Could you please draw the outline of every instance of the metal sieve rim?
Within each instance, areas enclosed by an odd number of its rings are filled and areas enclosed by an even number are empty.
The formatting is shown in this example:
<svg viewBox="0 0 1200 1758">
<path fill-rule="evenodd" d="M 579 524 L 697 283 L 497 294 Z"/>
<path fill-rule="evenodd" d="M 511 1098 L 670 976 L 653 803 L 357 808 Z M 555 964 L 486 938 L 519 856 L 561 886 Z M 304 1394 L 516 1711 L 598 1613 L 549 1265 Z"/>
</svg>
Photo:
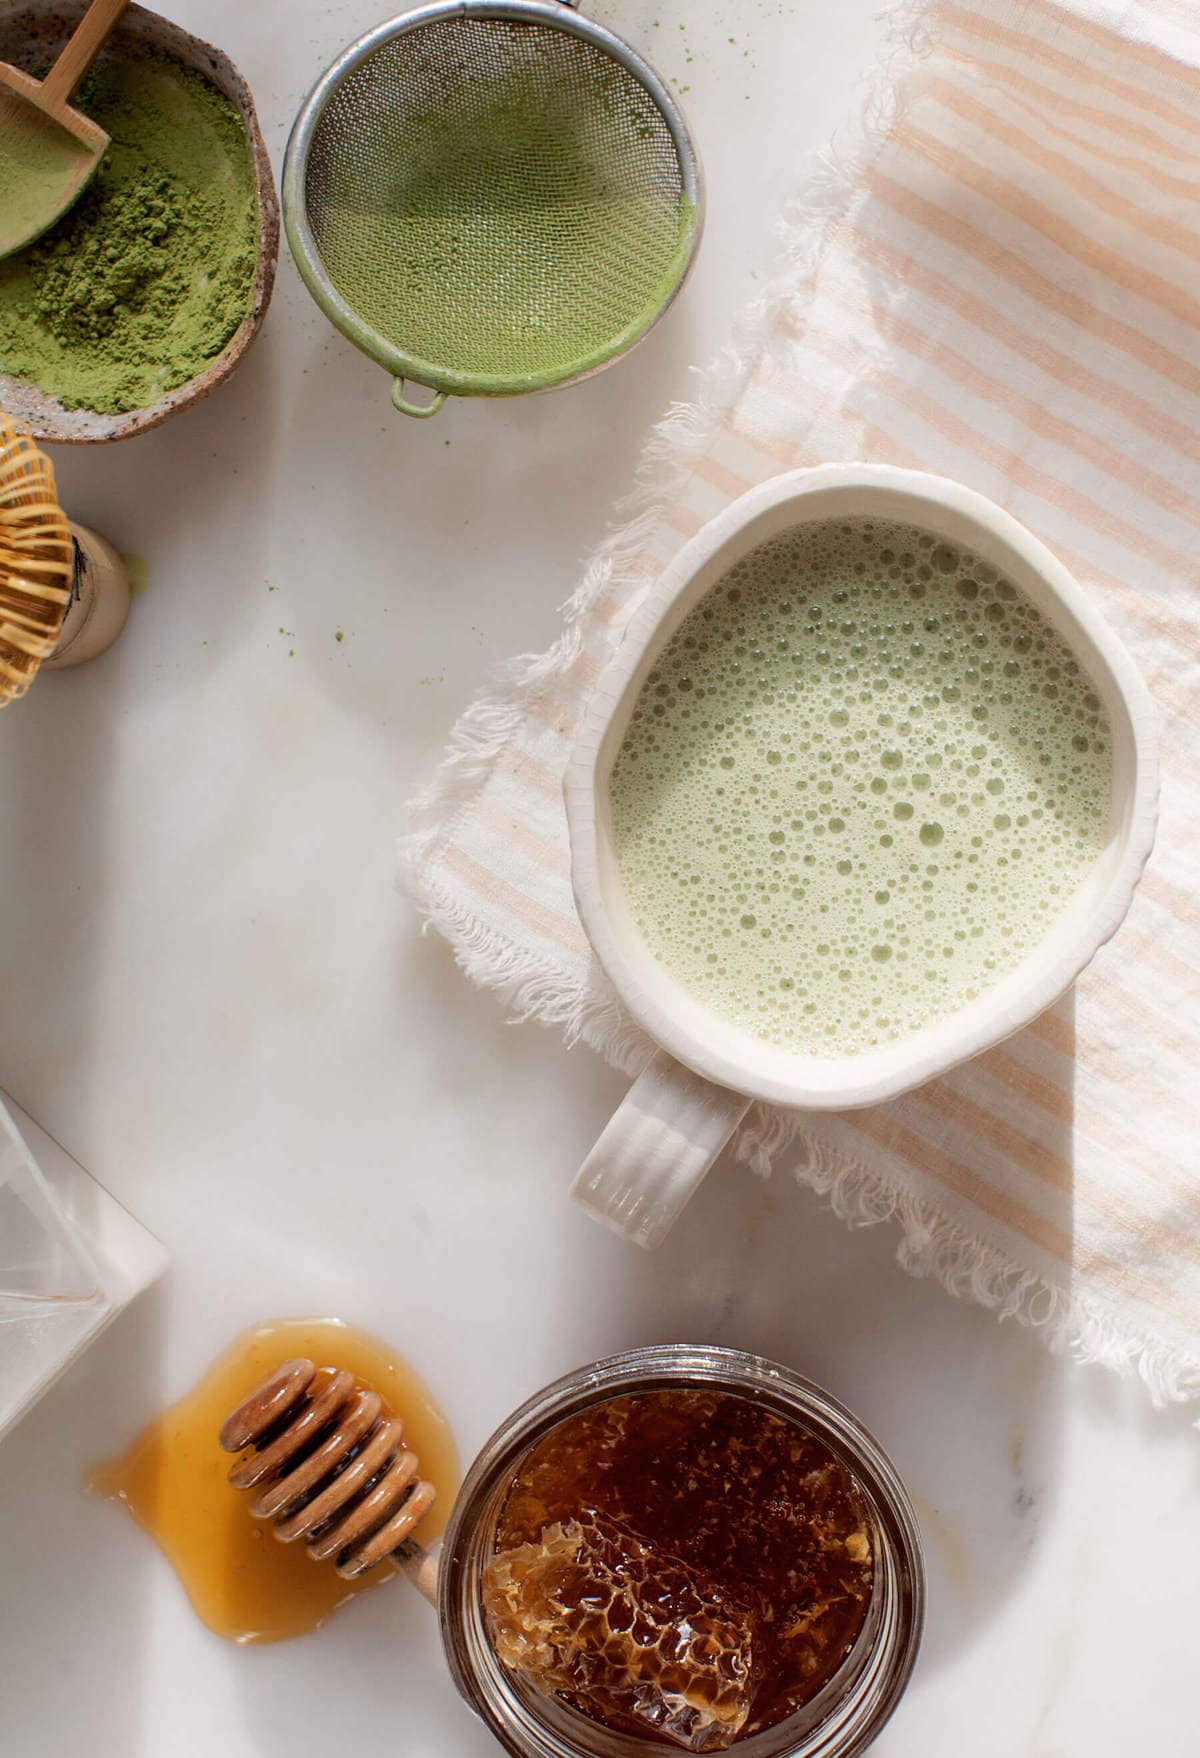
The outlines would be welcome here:
<svg viewBox="0 0 1200 1758">
<path fill-rule="evenodd" d="M 294 122 L 286 148 L 281 188 L 282 216 L 294 263 L 312 297 L 335 328 L 397 379 L 395 395 L 402 397 L 403 381 L 418 383 L 437 392 L 437 407 L 446 394 L 501 397 L 555 388 L 592 376 L 614 362 L 645 337 L 672 305 L 690 274 L 704 226 L 705 192 L 699 157 L 680 106 L 660 78 L 621 37 L 575 11 L 577 0 L 435 0 L 431 3 L 381 23 L 352 43 L 328 68 L 312 88 Z M 454 371 L 409 353 L 373 329 L 340 294 L 325 271 L 308 218 L 306 176 L 312 141 L 328 103 L 350 75 L 387 43 L 431 24 L 469 18 L 535 23 L 576 36 L 611 56 L 642 85 L 664 118 L 676 153 L 684 196 L 691 214 L 667 271 L 673 276 L 669 291 L 649 317 L 641 317 L 591 355 L 561 371 L 520 374 L 482 374 Z"/>
</svg>

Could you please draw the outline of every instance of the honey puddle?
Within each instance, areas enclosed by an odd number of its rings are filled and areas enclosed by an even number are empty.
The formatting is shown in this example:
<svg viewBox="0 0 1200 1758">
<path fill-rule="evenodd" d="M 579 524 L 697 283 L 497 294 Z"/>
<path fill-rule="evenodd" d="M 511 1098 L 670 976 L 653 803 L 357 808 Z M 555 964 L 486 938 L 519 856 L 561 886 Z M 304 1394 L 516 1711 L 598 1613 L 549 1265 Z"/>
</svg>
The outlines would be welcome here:
<svg viewBox="0 0 1200 1758">
<path fill-rule="evenodd" d="M 331 1562 L 313 1562 L 302 1544 L 278 1542 L 269 1524 L 250 1516 L 251 1493 L 234 1489 L 227 1480 L 234 1459 L 220 1448 L 217 1436 L 225 1417 L 276 1367 L 294 1356 L 348 1371 L 380 1394 L 387 1412 L 402 1419 L 406 1442 L 419 1458 L 421 1475 L 436 1487 L 438 1500 L 415 1533 L 427 1545 L 443 1531 L 459 1480 L 456 1450 L 448 1426 L 418 1376 L 394 1352 L 368 1334 L 336 1320 L 288 1320 L 250 1329 L 238 1338 L 188 1394 L 148 1425 L 119 1460 L 92 1468 L 86 1483 L 91 1492 L 123 1502 L 136 1522 L 155 1540 L 176 1572 L 200 1620 L 218 1635 L 237 1643 L 264 1643 L 291 1638 L 319 1628 L 340 1605 L 388 1580 L 399 1571 L 385 1561 L 357 1583 L 341 1579 Z"/>
</svg>

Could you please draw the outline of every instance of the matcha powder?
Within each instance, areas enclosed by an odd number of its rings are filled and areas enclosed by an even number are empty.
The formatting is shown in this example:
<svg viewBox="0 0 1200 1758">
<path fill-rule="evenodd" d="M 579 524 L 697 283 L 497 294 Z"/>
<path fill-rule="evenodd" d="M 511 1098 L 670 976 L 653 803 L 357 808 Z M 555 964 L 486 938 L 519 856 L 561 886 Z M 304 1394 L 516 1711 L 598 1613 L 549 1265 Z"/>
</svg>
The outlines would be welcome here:
<svg viewBox="0 0 1200 1758">
<path fill-rule="evenodd" d="M 239 111 L 209 80 L 169 58 L 154 56 L 135 62 L 105 59 L 88 76 L 75 103 L 107 131 L 112 141 L 92 182 L 69 213 L 39 240 L 0 264 L 0 372 L 33 382 L 67 407 L 117 414 L 147 406 L 193 377 L 221 353 L 250 307 L 258 250 L 258 215 L 253 167 Z"/>
</svg>

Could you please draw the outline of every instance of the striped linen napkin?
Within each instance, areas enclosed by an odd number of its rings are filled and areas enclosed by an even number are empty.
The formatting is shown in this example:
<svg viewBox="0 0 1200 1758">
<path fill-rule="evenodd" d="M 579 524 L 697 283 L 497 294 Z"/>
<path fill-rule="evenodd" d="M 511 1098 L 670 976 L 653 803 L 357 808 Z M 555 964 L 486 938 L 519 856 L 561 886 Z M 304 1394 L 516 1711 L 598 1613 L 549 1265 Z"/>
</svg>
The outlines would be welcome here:
<svg viewBox="0 0 1200 1758">
<path fill-rule="evenodd" d="M 1094 595 L 1141 665 L 1162 716 L 1162 814 L 1157 847 L 1127 923 L 1063 1001 L 1015 1038 L 906 1097 L 866 1111 L 803 1116 L 752 1108 L 735 1148 L 759 1172 L 784 1164 L 850 1222 L 896 1221 L 903 1267 L 1041 1329 L 1054 1346 L 1139 1373 L 1157 1401 L 1200 1397 L 1200 911 L 1200 276 L 1200 13 L 1191 0 L 1142 0 L 1077 14 L 1040 0 L 937 0 L 919 15 L 904 64 L 870 100 L 853 164 L 827 162 L 787 223 L 787 269 L 707 380 L 699 404 L 671 413 L 649 447 L 641 506 L 591 563 L 550 652 L 516 660 L 460 722 L 436 782 L 415 804 L 401 854 L 406 884 L 472 978 L 499 991 L 517 1014 L 560 1026 L 633 1073 L 650 1052 L 598 972 L 573 910 L 561 780 L 583 702 L 648 585 L 687 538 L 742 491 L 787 467 L 868 458 L 947 474 L 986 493 L 1034 529 Z"/>
</svg>

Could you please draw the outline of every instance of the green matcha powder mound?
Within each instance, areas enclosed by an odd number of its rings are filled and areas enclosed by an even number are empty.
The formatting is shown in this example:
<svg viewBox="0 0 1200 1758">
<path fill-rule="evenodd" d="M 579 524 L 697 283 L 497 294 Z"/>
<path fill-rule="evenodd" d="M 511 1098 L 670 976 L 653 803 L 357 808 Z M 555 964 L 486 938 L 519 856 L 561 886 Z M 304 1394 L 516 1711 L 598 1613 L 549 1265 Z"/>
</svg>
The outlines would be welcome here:
<svg viewBox="0 0 1200 1758">
<path fill-rule="evenodd" d="M 103 60 L 89 75 L 76 102 L 110 134 L 111 143 L 92 182 L 62 221 L 24 251 L 0 263 L 0 372 L 35 383 L 67 407 L 117 414 L 147 406 L 196 375 L 223 350 L 250 307 L 258 249 L 258 218 L 254 173 L 242 120 L 236 108 L 206 78 L 168 58 L 155 56 L 138 61 Z"/>
</svg>

